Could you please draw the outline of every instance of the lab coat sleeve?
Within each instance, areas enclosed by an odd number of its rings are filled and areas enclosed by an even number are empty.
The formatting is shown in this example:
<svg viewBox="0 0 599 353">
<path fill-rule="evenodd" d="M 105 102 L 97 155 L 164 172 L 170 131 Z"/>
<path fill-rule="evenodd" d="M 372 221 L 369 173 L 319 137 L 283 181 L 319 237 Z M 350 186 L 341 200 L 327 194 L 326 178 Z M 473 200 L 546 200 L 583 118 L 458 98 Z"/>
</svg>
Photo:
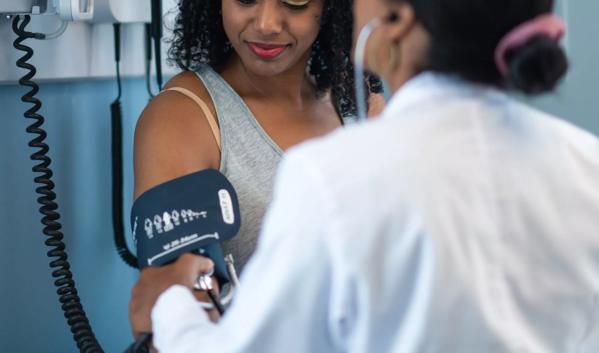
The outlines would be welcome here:
<svg viewBox="0 0 599 353">
<path fill-rule="evenodd" d="M 276 182 L 273 202 L 267 216 L 257 250 L 242 276 L 236 299 L 222 320 L 217 324 L 211 324 L 188 290 L 182 287 L 172 287 L 160 297 L 153 310 L 154 343 L 161 353 L 213 352 L 224 353 L 279 353 L 332 352 L 336 351 L 329 332 L 329 308 L 331 304 L 330 285 L 332 274 L 330 256 L 324 239 L 329 231 L 327 225 L 328 214 L 326 203 L 325 188 L 319 184 L 316 172 L 310 165 L 310 160 L 291 153 L 283 162 Z"/>
</svg>

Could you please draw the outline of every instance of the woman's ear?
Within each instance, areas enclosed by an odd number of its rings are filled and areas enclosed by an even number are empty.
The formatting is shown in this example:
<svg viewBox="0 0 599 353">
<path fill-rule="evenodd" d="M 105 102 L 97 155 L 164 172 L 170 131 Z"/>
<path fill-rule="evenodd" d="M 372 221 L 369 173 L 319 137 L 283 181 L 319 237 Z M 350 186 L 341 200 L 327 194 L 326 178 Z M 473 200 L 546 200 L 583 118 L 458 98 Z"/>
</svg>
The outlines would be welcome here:
<svg viewBox="0 0 599 353">
<path fill-rule="evenodd" d="M 387 35 L 392 42 L 397 43 L 402 41 L 416 23 L 416 19 L 414 9 L 409 3 L 402 1 L 403 2 L 391 3 L 388 6 L 389 15 L 386 17 L 385 22 L 386 31 Z"/>
</svg>

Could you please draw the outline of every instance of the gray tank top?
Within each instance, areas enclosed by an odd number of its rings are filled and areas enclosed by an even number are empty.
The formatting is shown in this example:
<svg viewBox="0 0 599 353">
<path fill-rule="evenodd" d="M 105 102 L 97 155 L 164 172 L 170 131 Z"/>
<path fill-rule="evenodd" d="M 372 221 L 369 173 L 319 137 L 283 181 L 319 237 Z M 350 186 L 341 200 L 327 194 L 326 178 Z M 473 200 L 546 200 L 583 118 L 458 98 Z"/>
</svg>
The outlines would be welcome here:
<svg viewBox="0 0 599 353">
<path fill-rule="evenodd" d="M 264 216 L 271 199 L 275 174 L 284 152 L 268 135 L 259 124 L 250 110 L 241 98 L 224 79 L 209 66 L 202 66 L 196 72 L 197 76 L 201 79 L 210 95 L 215 107 L 221 135 L 221 151 L 220 172 L 228 178 L 237 191 L 241 213 L 241 229 L 237 236 L 223 245 L 224 254 L 232 254 L 235 260 L 236 269 L 241 272 L 255 249 Z"/>
<path fill-rule="evenodd" d="M 220 172 L 228 178 L 237 191 L 241 213 L 241 229 L 237 236 L 223 245 L 225 255 L 232 254 L 235 260 L 235 266 L 238 271 L 242 271 L 256 247 L 264 216 L 271 200 L 276 172 L 284 153 L 280 147 L 273 141 L 260 125 L 244 101 L 223 78 L 208 65 L 203 65 L 195 72 L 206 88 L 214 104 L 220 129 L 221 145 L 221 151 Z M 342 118 L 347 125 L 356 121 L 354 116 Z"/>
</svg>

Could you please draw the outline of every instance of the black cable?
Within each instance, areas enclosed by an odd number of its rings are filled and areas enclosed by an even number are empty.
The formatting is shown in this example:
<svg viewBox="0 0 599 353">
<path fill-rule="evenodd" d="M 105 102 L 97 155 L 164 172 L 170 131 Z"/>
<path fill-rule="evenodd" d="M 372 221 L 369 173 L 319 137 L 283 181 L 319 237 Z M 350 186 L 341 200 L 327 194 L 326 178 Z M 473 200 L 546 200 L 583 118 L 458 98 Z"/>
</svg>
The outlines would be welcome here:
<svg viewBox="0 0 599 353">
<path fill-rule="evenodd" d="M 121 27 L 120 23 L 113 24 L 114 34 L 114 51 L 115 55 L 116 75 L 118 93 L 117 97 L 113 103 L 121 100 L 122 94 L 122 90 L 120 70 L 121 50 Z"/>
<path fill-rule="evenodd" d="M 161 56 L 162 52 L 161 47 L 161 43 L 163 34 L 162 27 L 162 4 L 161 0 L 151 0 L 151 18 L 152 16 L 151 29 L 152 35 L 154 42 L 154 50 L 155 60 L 156 76 L 158 88 L 159 91 L 162 90 L 163 85 L 162 70 L 162 61 Z"/>
<path fill-rule="evenodd" d="M 146 22 L 145 27 L 145 73 L 146 89 L 151 99 L 155 96 L 152 91 L 151 82 L 151 72 L 152 50 L 152 43 L 151 24 Z"/>
<path fill-rule="evenodd" d="M 36 136 L 28 143 L 30 147 L 37 149 L 30 157 L 32 161 L 40 162 L 32 168 L 33 172 L 41 174 L 34 178 L 35 183 L 41 185 L 35 189 L 40 196 L 37 200 L 41 206 L 39 210 L 42 215 L 43 232 L 47 237 L 45 244 L 51 249 L 46 253 L 50 259 L 50 266 L 61 305 L 64 314 L 80 352 L 85 353 L 92 353 L 103 352 L 93 332 L 80 300 L 71 271 L 63 240 L 62 225 L 58 222 L 60 215 L 57 211 L 59 205 L 55 202 L 56 196 L 54 189 L 55 185 L 52 180 L 51 158 L 47 156 L 50 148 L 44 142 L 48 134 L 42 128 L 45 118 L 38 113 L 43 103 L 35 97 L 39 90 L 39 86 L 31 80 L 37 72 L 36 68 L 28 62 L 32 57 L 34 52 L 32 48 L 21 43 L 28 39 L 36 38 L 36 34 L 25 30 L 30 21 L 30 16 L 16 16 L 12 24 L 12 29 L 18 37 L 13 44 L 16 49 L 25 53 L 17 62 L 17 67 L 29 70 L 19 81 L 19 85 L 31 88 L 32 89 L 21 98 L 22 102 L 33 104 L 31 108 L 24 113 L 24 118 L 35 120 L 25 131 Z"/>
<path fill-rule="evenodd" d="M 114 23 L 114 30 L 115 55 L 116 71 L 116 77 L 118 89 L 118 96 L 113 102 L 110 107 L 111 111 L 112 165 L 112 212 L 114 239 L 117 251 L 120 256 L 126 264 L 134 268 L 138 268 L 138 262 L 136 256 L 129 250 L 125 236 L 125 230 L 123 212 L 123 152 L 122 111 L 121 100 L 122 94 L 122 85 L 120 71 L 121 46 L 120 43 L 120 24 Z"/>
<path fill-rule="evenodd" d="M 207 291 L 207 293 L 209 297 L 219 314 L 220 316 L 224 315 L 225 311 L 224 307 L 220 301 L 220 300 L 213 289 L 211 289 Z"/>
</svg>

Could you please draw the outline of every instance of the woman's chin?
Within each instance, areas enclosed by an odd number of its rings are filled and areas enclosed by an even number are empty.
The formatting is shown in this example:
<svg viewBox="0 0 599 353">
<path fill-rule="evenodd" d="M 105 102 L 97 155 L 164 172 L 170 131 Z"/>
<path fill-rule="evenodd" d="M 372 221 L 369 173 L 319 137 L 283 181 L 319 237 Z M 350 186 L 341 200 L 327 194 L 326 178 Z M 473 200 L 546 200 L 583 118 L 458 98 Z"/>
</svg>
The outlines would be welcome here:
<svg viewBox="0 0 599 353">
<path fill-rule="evenodd" d="M 252 54 L 248 57 L 241 58 L 241 60 L 246 69 L 253 74 L 258 76 L 269 77 L 280 75 L 293 69 L 297 64 L 286 55 L 273 59 L 264 59 Z M 303 65 L 305 69 L 305 64 L 303 64 Z"/>
<path fill-rule="evenodd" d="M 269 62 L 254 62 L 246 65 L 246 69 L 253 74 L 257 76 L 266 77 L 273 77 L 281 74 L 287 71 L 289 67 L 285 65 L 281 65 L 277 63 Z"/>
</svg>

